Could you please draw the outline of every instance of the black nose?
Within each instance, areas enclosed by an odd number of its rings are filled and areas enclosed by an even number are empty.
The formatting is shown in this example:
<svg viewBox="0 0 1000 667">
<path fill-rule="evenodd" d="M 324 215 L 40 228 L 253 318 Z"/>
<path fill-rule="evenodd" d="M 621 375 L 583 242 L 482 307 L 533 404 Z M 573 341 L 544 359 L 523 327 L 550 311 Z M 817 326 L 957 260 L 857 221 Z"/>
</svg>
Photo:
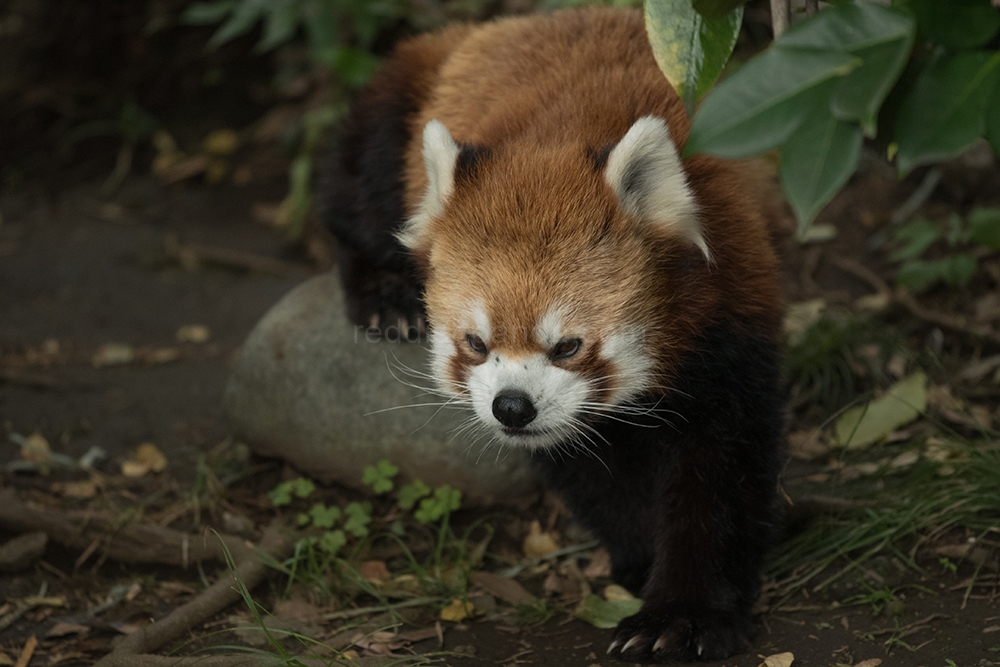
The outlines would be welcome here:
<svg viewBox="0 0 1000 667">
<path fill-rule="evenodd" d="M 528 424 L 537 416 L 537 412 L 527 394 L 521 391 L 511 390 L 506 390 L 497 394 L 493 402 L 492 408 L 493 414 L 500 423 L 509 428 L 520 428 Z"/>
</svg>

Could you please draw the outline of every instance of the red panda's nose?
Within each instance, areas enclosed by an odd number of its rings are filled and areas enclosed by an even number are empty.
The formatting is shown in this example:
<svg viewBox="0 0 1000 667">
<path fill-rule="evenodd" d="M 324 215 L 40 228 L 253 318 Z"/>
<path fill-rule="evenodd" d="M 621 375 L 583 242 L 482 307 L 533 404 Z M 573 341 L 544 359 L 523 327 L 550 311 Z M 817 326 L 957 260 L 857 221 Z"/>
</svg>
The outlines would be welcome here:
<svg viewBox="0 0 1000 667">
<path fill-rule="evenodd" d="M 521 428 L 528 424 L 537 416 L 537 412 L 527 394 L 517 390 L 504 390 L 497 394 L 492 405 L 492 413 L 500 423 L 509 428 Z"/>
</svg>

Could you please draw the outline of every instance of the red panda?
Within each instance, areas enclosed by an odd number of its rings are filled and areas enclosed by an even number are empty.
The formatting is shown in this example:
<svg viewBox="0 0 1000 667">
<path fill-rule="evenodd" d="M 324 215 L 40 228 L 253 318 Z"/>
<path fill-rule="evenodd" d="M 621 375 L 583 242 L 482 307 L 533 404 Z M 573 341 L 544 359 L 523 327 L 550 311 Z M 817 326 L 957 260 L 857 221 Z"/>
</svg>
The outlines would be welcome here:
<svg viewBox="0 0 1000 667">
<path fill-rule="evenodd" d="M 578 520 L 598 536 L 611 554 L 614 579 L 643 597 L 642 610 L 618 624 L 608 651 L 628 661 L 715 660 L 745 649 L 755 631 L 750 612 L 758 594 L 762 562 L 772 531 L 782 432 L 779 338 L 781 303 L 776 255 L 738 167 L 709 157 L 679 158 L 689 127 L 683 104 L 657 67 L 638 11 L 589 8 L 446 29 L 403 42 L 355 102 L 334 153 L 323 216 L 339 242 L 340 269 L 352 317 L 361 324 L 429 319 L 433 376 L 450 399 L 472 408 L 484 433 L 502 445 L 528 448 L 552 487 L 562 494 Z"/>
</svg>

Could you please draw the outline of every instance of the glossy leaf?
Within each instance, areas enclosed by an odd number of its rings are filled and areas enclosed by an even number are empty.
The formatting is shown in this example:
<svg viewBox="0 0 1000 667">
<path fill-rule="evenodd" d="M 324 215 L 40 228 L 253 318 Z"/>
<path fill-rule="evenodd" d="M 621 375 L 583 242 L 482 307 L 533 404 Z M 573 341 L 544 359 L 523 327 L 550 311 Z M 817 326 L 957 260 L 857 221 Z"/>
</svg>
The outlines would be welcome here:
<svg viewBox="0 0 1000 667">
<path fill-rule="evenodd" d="M 942 51 L 935 54 L 918 76 L 910 93 L 902 102 L 896 124 L 896 138 L 898 145 L 898 169 L 903 176 L 918 165 L 945 160 L 960 153 L 985 132 L 986 120 L 986 108 L 1000 72 L 1000 52 L 975 52 L 950 55 Z"/>
<path fill-rule="evenodd" d="M 703 152 L 722 157 L 735 158 L 744 157 L 765 151 L 782 144 L 799 126 L 815 107 L 817 100 L 829 95 L 830 87 L 826 83 L 849 72 L 860 63 L 847 54 L 813 49 L 772 47 L 751 60 L 732 76 L 722 81 L 705 99 L 693 121 L 692 130 L 684 151 L 685 155 Z"/>
<path fill-rule="evenodd" d="M 1000 208 L 979 208 L 972 211 L 968 217 L 971 239 L 977 243 L 993 250 L 1000 250 Z"/>
<path fill-rule="evenodd" d="M 913 421 L 927 408 L 927 377 L 922 373 L 915 373 L 895 384 L 881 397 L 863 406 L 859 406 L 846 411 L 836 422 L 834 433 L 836 443 L 849 449 L 856 449 L 868 446 L 882 439 L 897 429 Z"/>
<path fill-rule="evenodd" d="M 716 19 L 721 18 L 728 14 L 735 9 L 742 6 L 747 0 L 691 0 L 691 4 L 695 11 L 702 15 L 705 19 Z"/>
<path fill-rule="evenodd" d="M 719 77 L 734 48 L 742 22 L 743 8 L 739 6 L 719 18 L 707 19 L 693 9 L 690 0 L 646 0 L 645 5 L 645 18 L 647 34 L 658 65 L 685 103 L 690 115 L 698 101 L 711 87 Z"/>
<path fill-rule="evenodd" d="M 857 4 L 849 3 L 826 9 L 788 31 L 776 42 L 779 47 L 814 48 L 844 52 L 859 58 L 862 63 L 840 81 L 830 101 L 834 116 L 841 120 L 860 122 L 867 135 L 875 136 L 877 112 L 905 66 L 915 34 L 915 21 L 905 12 L 866 2 Z"/>
<path fill-rule="evenodd" d="M 1000 12 L 990 4 L 990 0 L 909 0 L 908 5 L 911 12 L 916 16 L 921 32 L 934 41 L 954 50 L 972 49 L 982 46 L 1000 30 Z"/>
<path fill-rule="evenodd" d="M 779 166 L 781 183 L 798 220 L 800 235 L 809 226 L 817 214 L 841 188 L 855 171 L 860 157 L 863 140 L 861 129 L 856 124 L 837 119 L 831 114 L 827 105 L 821 103 L 816 106 L 813 114 L 807 118 L 782 146 Z"/>
<path fill-rule="evenodd" d="M 985 135 L 991 145 L 995 155 L 1000 156 L 1000 83 L 994 87 L 994 90 L 987 104 L 985 126 Z"/>
<path fill-rule="evenodd" d="M 642 606 L 642 599 L 631 599 L 610 601 L 593 594 L 584 598 L 577 614 L 579 618 L 598 628 L 615 628 L 620 621 L 638 612 Z"/>
</svg>

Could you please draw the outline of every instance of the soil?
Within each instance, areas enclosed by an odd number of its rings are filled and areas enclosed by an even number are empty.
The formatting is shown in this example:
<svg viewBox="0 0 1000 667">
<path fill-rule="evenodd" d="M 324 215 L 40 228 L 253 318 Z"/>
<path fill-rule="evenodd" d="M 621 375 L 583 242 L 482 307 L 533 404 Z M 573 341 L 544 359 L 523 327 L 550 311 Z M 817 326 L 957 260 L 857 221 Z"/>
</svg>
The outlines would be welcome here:
<svg viewBox="0 0 1000 667">
<path fill-rule="evenodd" d="M 0 471 L 0 487 L 13 487 L 22 499 L 53 508 L 85 508 L 97 503 L 184 531 L 209 525 L 233 533 L 232 516 L 263 525 L 272 509 L 263 494 L 288 472 L 274 461 L 243 461 L 239 480 L 216 480 L 201 461 L 229 455 L 235 444 L 221 408 L 221 396 L 234 355 L 256 321 L 294 285 L 328 266 L 329 241 L 311 233 L 309 243 L 290 248 L 282 232 L 260 221 L 261 204 L 274 205 L 285 195 L 287 159 L 274 145 L 236 159 L 253 164 L 255 178 L 241 187 L 229 182 L 212 186 L 193 180 L 167 185 L 152 176 L 130 176 L 110 199 L 99 193 L 119 145 L 113 137 L 79 143 L 77 161 L 44 170 L 64 129 L 46 106 L 13 117 L 0 146 L 31 168 L 5 171 L 0 195 L 0 424 L 4 465 L 19 459 L 19 447 L 6 439 L 40 433 L 56 453 L 77 459 L 99 446 L 107 457 L 98 463 L 105 495 L 73 497 L 65 486 L 80 476 L 57 468 L 48 473 Z M 1000 665 L 1000 606 L 997 586 L 967 597 L 968 563 L 951 572 L 932 559 L 921 576 L 910 572 L 883 583 L 897 591 L 893 604 L 848 602 L 869 591 L 856 579 L 821 595 L 806 589 L 784 601 L 771 600 L 759 617 L 759 633 L 747 652 L 716 665 L 756 667 L 769 655 L 791 652 L 797 667 L 846 665 L 935 667 Z M 18 656 L 32 634 L 41 640 L 30 665 L 89 665 L 108 652 L 118 638 L 187 601 L 222 571 L 215 565 L 189 568 L 124 564 L 50 544 L 43 558 L 25 571 L 0 575 L 0 624 L 19 600 L 32 595 L 65 596 L 67 608 L 38 606 L 0 630 L 0 659 Z M 136 59 L 111 86 L 103 69 L 90 74 L 113 102 L 78 119 L 104 118 L 122 108 L 117 96 L 141 82 L 139 103 L 194 138 L 228 123 L 240 127 L 288 100 L 255 99 L 247 93 L 272 76 L 247 39 L 203 61 L 178 32 L 166 31 L 148 42 L 136 37 L 146 18 L 133 6 L 120 52 L 106 53 L 97 37 L 89 40 L 103 67 L 118 72 L 122 59 Z M 844 306 L 876 291 L 870 280 L 839 267 L 836 258 L 850 258 L 891 283 L 885 252 L 872 249 L 886 222 L 920 184 L 926 169 L 900 182 L 872 150 L 846 189 L 824 210 L 818 222 L 835 224 L 839 234 L 830 242 L 808 245 L 796 243 L 788 209 L 778 197 L 766 199 L 784 264 L 786 292 L 790 303 L 819 298 Z M 604 654 L 611 634 L 562 613 L 541 624 L 518 624 L 509 615 L 487 616 L 443 625 L 443 644 L 432 638 L 413 645 L 417 652 L 435 654 L 448 665 L 605 666 L 616 664 Z M 921 211 L 936 218 L 1000 203 L 1000 171 L 987 159 L 946 164 L 941 184 Z M 883 314 L 910 347 L 937 352 L 940 375 L 952 374 L 971 358 L 998 353 L 996 343 L 969 340 L 896 306 Z M 245 609 L 236 605 L 193 631 L 184 649 L 254 642 L 225 631 Z M 132 479 L 121 478 L 120 465 L 143 443 L 154 443 L 169 463 L 166 472 Z M 244 266 L 189 261 L 177 244 L 239 250 Z M 516 547 L 528 520 L 551 514 L 551 504 L 506 511 L 507 537 Z M 87 36 L 89 27 L 111 25 L 97 9 L 60 21 L 58 35 Z M 86 59 L 59 47 L 60 78 L 72 92 L 90 80 L 73 67 Z M 212 70 L 240 62 L 208 100 L 200 87 Z M 284 594 L 283 580 L 276 576 L 254 592 L 268 606 Z M 208 328 L 208 341 L 177 341 L 178 329 L 192 324 Z M 141 61 L 143 49 L 185 57 L 175 65 Z M 816 426 L 815 415 L 795 413 L 791 430 Z M 94 364 L 115 350 L 133 355 L 128 363 Z M 955 308 L 944 293 L 930 296 L 930 308 Z M 542 594 L 544 573 L 523 582 L 533 593 Z M 807 463 L 792 462 L 789 478 L 808 475 Z M 961 308 L 989 285 L 972 285 Z M 146 154 L 133 171 L 145 175 L 152 154 Z M 113 591 L 123 600 L 95 613 Z M 429 613 L 414 620 L 417 627 L 434 626 Z M 289 113 L 301 115 L 304 99 L 296 98 Z M 335 629 L 328 625 L 315 631 L 327 637 Z M 14 535 L 0 531 L 0 544 Z"/>
</svg>

